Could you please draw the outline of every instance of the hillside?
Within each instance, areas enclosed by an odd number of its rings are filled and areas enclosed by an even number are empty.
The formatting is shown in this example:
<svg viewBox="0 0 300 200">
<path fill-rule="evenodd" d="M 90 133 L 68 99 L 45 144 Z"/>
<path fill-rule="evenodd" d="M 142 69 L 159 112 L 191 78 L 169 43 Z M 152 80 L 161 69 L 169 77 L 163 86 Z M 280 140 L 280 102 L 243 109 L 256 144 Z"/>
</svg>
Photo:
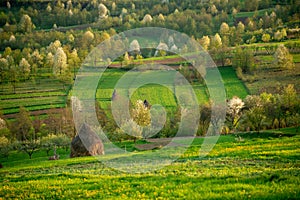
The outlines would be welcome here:
<svg viewBox="0 0 300 200">
<path fill-rule="evenodd" d="M 7 0 L 0 2 L 0 199 L 202 199 L 300 199 L 299 180 L 300 82 L 300 0 L 136 0 Z M 106 155 L 96 156 L 87 156 L 99 151 L 103 144 Z M 83 125 L 91 131 L 80 131 Z M 70 155 L 83 155 L 83 157 L 70 158 Z M 83 151 L 77 154 L 73 151 Z"/>
</svg>

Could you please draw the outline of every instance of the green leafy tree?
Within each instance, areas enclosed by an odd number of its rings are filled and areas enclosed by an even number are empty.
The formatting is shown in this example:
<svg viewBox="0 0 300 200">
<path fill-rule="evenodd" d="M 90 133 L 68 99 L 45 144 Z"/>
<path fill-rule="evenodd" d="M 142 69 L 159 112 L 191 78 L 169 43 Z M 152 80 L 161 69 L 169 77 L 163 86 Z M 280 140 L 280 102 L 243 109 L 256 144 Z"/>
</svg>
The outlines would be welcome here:
<svg viewBox="0 0 300 200">
<path fill-rule="evenodd" d="M 31 139 L 33 140 L 28 140 L 19 142 L 18 148 L 20 152 L 21 151 L 22 151 L 26 153 L 27 155 L 28 153 L 29 158 L 32 159 L 32 155 L 37 151 L 39 150 L 40 145 L 40 141 L 35 139 Z"/>
<path fill-rule="evenodd" d="M 24 108 L 25 107 L 20 107 L 19 112 L 16 117 L 16 120 L 12 128 L 13 130 L 11 131 L 16 133 L 16 137 L 19 141 L 23 141 L 35 139 L 34 136 L 33 132 L 32 134 L 33 129 L 33 125 L 31 120 L 30 117 L 29 111 Z"/>
<path fill-rule="evenodd" d="M 9 69 L 8 71 L 9 64 L 6 58 L 0 58 L 0 81 L 2 86 L 4 85 L 3 83 L 8 80 L 8 73 Z"/>
<path fill-rule="evenodd" d="M 249 49 L 242 49 L 241 47 L 237 47 L 235 50 L 232 65 L 233 63 L 233 67 L 237 68 L 241 68 L 243 73 L 248 73 L 253 71 L 255 65 L 254 60 L 254 56 L 251 50 Z"/>
<path fill-rule="evenodd" d="M 245 8 L 248 12 L 250 11 L 254 11 L 258 9 L 259 1 L 260 0 L 245 0 L 244 4 Z"/>
<path fill-rule="evenodd" d="M 73 75 L 75 79 L 76 71 L 78 69 L 80 62 L 81 62 L 76 49 L 73 49 L 71 53 L 69 54 L 68 59 L 68 65 L 73 68 L 73 73 L 74 73 Z"/>
<path fill-rule="evenodd" d="M 7 59 L 9 67 L 8 72 L 8 77 L 9 81 L 13 88 L 13 92 L 16 93 L 16 89 L 17 83 L 19 80 L 19 73 L 18 73 L 19 71 L 16 65 L 15 66 L 14 58 L 12 56 L 8 56 Z"/>
<path fill-rule="evenodd" d="M 262 128 L 263 125 L 266 119 L 266 114 L 265 116 L 264 109 L 261 107 L 253 107 L 245 112 L 245 118 L 246 120 L 252 128 L 254 130 L 258 132 L 259 133 Z"/>
</svg>

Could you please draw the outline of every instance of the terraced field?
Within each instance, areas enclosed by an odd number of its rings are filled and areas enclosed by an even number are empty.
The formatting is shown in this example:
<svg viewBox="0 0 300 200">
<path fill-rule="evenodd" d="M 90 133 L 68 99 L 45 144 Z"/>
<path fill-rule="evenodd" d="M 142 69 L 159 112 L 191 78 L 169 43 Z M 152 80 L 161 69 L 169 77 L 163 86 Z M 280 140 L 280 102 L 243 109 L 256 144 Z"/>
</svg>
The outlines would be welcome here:
<svg viewBox="0 0 300 200">
<path fill-rule="evenodd" d="M 19 113 L 19 107 L 22 106 L 31 111 L 36 111 L 49 109 L 56 108 L 61 108 L 65 107 L 67 99 L 68 90 L 69 86 L 63 86 L 63 84 L 57 80 L 48 78 L 46 79 L 42 79 L 37 82 L 28 81 L 19 83 L 17 85 L 16 91 L 14 92 L 11 86 L 7 84 L 1 86 L 0 91 L 0 99 L 1 103 L 0 105 L 0 109 L 4 115 L 10 114 Z"/>
</svg>

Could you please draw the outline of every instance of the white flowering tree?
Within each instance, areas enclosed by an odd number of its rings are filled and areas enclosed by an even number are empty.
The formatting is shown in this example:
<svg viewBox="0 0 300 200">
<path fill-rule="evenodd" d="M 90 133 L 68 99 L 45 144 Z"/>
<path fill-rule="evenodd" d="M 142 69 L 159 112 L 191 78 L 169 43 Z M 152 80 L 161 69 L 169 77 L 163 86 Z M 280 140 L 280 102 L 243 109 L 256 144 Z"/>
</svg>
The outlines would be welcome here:
<svg viewBox="0 0 300 200">
<path fill-rule="evenodd" d="M 140 54 L 140 46 L 138 41 L 137 40 L 133 40 L 130 44 L 129 50 L 131 54 L 136 55 Z"/>
<path fill-rule="evenodd" d="M 274 59 L 274 63 L 276 67 L 283 69 L 291 69 L 295 67 L 293 60 L 293 56 L 289 53 L 288 49 L 282 44 L 280 44 L 277 49 L 274 55 L 273 54 Z"/>
<path fill-rule="evenodd" d="M 48 53 L 49 52 L 51 52 L 52 55 L 55 55 L 56 52 L 59 47 L 61 47 L 61 42 L 58 40 L 53 41 L 55 42 L 51 42 L 47 48 Z"/>
<path fill-rule="evenodd" d="M 21 17 L 21 19 L 19 23 L 19 27 L 18 27 L 21 32 L 30 32 L 28 33 L 32 32 L 33 29 L 35 29 L 35 25 L 33 24 L 29 15 L 25 14 Z"/>
<path fill-rule="evenodd" d="M 219 34 L 217 32 L 214 37 L 212 37 L 210 45 L 211 49 L 217 50 L 218 49 L 222 47 L 222 40 Z"/>
<path fill-rule="evenodd" d="M 107 18 L 109 10 L 107 8 L 104 4 L 100 3 L 98 7 L 99 19 Z"/>
<path fill-rule="evenodd" d="M 65 90 L 66 83 L 69 83 L 72 79 L 72 74 L 67 63 L 67 56 L 63 49 L 60 47 L 59 49 L 58 47 L 56 54 L 54 55 L 53 62 L 53 72 L 56 78 L 57 78 L 62 82 L 64 90 Z"/>
<path fill-rule="evenodd" d="M 28 79 L 30 75 L 31 70 L 30 66 L 31 67 L 27 60 L 24 58 L 23 57 L 20 61 L 19 65 L 22 75 L 24 79 L 24 80 Z"/>
<path fill-rule="evenodd" d="M 238 97 L 235 96 L 227 102 L 227 120 L 229 124 L 229 128 L 231 128 L 234 132 L 237 127 L 242 115 L 242 112 L 241 112 L 244 106 L 244 102 Z"/>
<path fill-rule="evenodd" d="M 200 41 L 200 43 L 204 50 L 208 50 L 208 48 L 210 44 L 210 38 L 207 36 L 203 36 Z"/>
<path fill-rule="evenodd" d="M 60 46 L 57 50 L 55 56 L 54 54 L 53 67 L 53 71 L 55 75 L 55 76 L 60 77 L 58 76 L 63 76 L 66 72 L 68 68 L 67 62 L 67 58 L 66 54 Z"/>
<path fill-rule="evenodd" d="M 135 105 L 135 107 L 132 111 L 133 118 L 136 123 L 141 126 L 145 127 L 150 125 L 151 121 L 150 109 L 146 106 L 144 104 L 142 100 L 138 100 Z"/>
<path fill-rule="evenodd" d="M 150 14 L 146 14 L 143 19 L 142 22 L 143 23 L 148 24 L 146 23 L 150 23 L 153 19 L 151 15 Z"/>
</svg>

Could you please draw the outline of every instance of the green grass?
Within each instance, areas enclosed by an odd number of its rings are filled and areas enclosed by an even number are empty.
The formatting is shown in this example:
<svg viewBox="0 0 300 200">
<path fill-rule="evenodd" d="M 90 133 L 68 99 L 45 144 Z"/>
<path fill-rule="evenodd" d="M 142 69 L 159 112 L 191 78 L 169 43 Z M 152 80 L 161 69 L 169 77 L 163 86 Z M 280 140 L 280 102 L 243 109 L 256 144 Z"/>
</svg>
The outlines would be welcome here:
<svg viewBox="0 0 300 200">
<path fill-rule="evenodd" d="M 256 13 L 255 11 L 251 11 L 253 12 L 240 12 L 236 14 L 236 18 L 242 18 L 249 17 L 253 17 Z M 266 12 L 271 12 L 269 11 L 273 9 L 261 9 L 263 10 L 259 10 L 258 9 L 257 14 L 258 18 L 259 16 L 263 16 L 265 13 Z"/>
<path fill-rule="evenodd" d="M 196 138 L 186 153 L 170 165 L 158 170 L 137 174 L 128 174 L 111 169 L 93 157 L 68 158 L 69 153 L 59 148 L 58 152 L 62 158 L 57 161 L 48 161 L 45 151 L 36 152 L 31 161 L 26 154 L 14 152 L 7 160 L 1 158 L 0 162 L 5 166 L 0 171 L 0 196 L 4 198 L 33 199 L 76 199 L 80 198 L 99 199 L 199 199 L 297 199 L 300 194 L 299 183 L 300 185 L 300 165 L 299 160 L 300 152 L 299 148 L 300 142 L 299 135 L 285 137 L 285 132 L 293 131 L 283 129 L 281 137 L 275 134 L 264 137 L 264 132 L 261 138 L 255 137 L 244 137 L 244 142 L 237 142 L 234 135 L 221 136 L 217 144 L 207 157 L 199 159 L 199 152 L 203 139 Z M 117 158 L 119 155 L 105 155 L 103 159 L 109 160 Z M 134 144 L 126 141 L 127 148 L 131 148 Z M 149 152 L 136 152 L 133 156 L 138 154 L 142 155 Z"/>
<path fill-rule="evenodd" d="M 67 99 L 67 91 L 65 90 L 68 86 L 64 88 L 61 82 L 52 78 L 42 78 L 44 79 L 39 79 L 35 81 L 27 80 L 29 81 L 21 82 L 17 83 L 16 91 L 14 92 L 10 84 L 2 84 L 0 87 L 0 101 L 1 99 L 0 109 L 3 114 L 13 114 L 19 112 L 19 107 L 21 106 L 25 107 L 28 111 L 35 111 L 48 109 L 55 108 L 61 108 L 65 107 Z"/>
<path fill-rule="evenodd" d="M 240 80 L 238 78 L 236 74 L 234 69 L 231 67 L 220 67 L 219 70 L 223 79 L 224 84 L 228 99 L 232 98 L 233 96 L 237 96 L 243 99 L 244 98 L 248 95 L 247 89 L 243 82 Z"/>
<path fill-rule="evenodd" d="M 96 96 L 102 108 L 107 109 L 110 103 L 113 91 L 116 85 L 122 76 L 126 74 L 127 80 L 120 85 L 122 90 L 126 85 L 130 87 L 129 91 L 131 95 L 131 101 L 134 102 L 139 99 L 143 100 L 146 99 L 152 104 L 160 104 L 165 106 L 168 108 L 176 107 L 177 104 L 176 99 L 172 91 L 175 88 L 168 82 L 173 79 L 167 76 L 169 76 L 167 72 L 160 72 L 154 74 L 150 72 L 145 72 L 139 81 L 137 77 L 140 72 L 135 72 L 131 71 L 127 73 L 123 70 L 117 69 L 107 69 L 103 75 L 99 83 L 99 87 L 97 91 Z M 225 87 L 227 94 L 227 98 L 231 98 L 234 96 L 238 96 L 241 98 L 247 97 L 247 90 L 244 85 L 237 77 L 235 72 L 233 68 L 229 67 L 222 67 L 219 68 Z M 207 91 L 206 87 L 202 84 L 197 82 L 192 83 L 192 87 L 197 97 L 199 103 L 202 104 L 208 101 Z M 146 84 L 141 87 L 137 88 L 135 86 L 129 85 L 136 81 L 141 83 L 141 80 L 148 82 L 154 81 L 158 80 L 165 84 L 164 86 L 156 84 Z M 118 88 L 117 91 L 118 94 Z"/>
</svg>

